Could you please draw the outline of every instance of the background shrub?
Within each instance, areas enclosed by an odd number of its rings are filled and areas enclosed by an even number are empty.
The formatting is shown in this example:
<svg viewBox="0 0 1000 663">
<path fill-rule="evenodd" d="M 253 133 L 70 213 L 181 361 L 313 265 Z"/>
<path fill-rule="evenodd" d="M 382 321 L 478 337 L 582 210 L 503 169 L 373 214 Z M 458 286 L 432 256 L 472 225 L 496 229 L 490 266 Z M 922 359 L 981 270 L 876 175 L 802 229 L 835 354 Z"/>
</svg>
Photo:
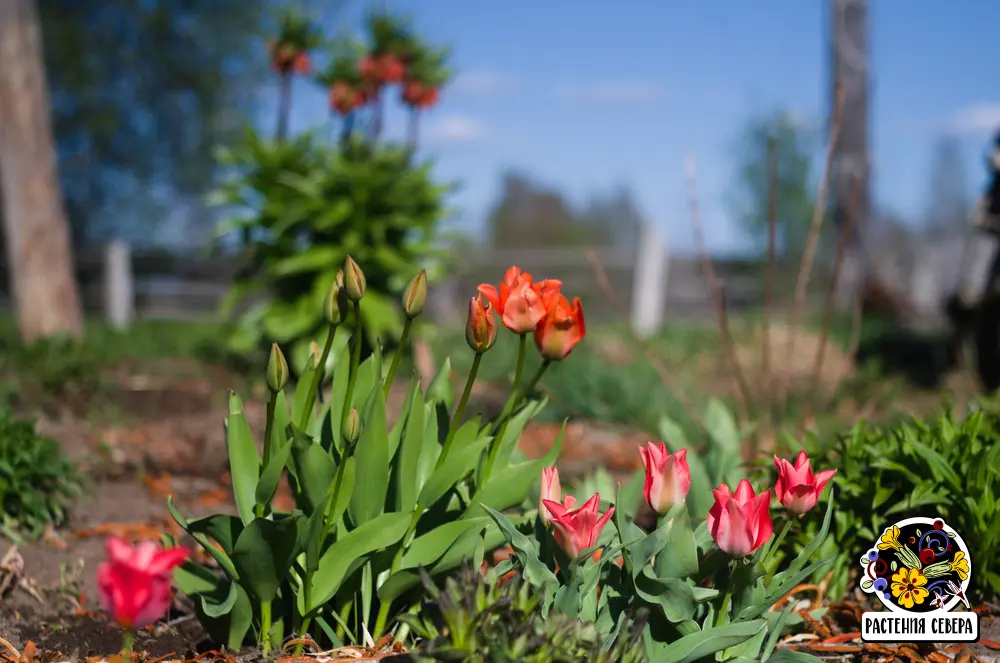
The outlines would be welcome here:
<svg viewBox="0 0 1000 663">
<path fill-rule="evenodd" d="M 59 525 L 65 522 L 70 504 L 82 493 L 82 483 L 76 467 L 55 441 L 38 435 L 32 422 L 15 419 L 5 407 L 0 412 L 0 509 L 4 533 L 13 537 L 23 533 L 33 537 L 40 535 L 47 525 Z"/>
</svg>

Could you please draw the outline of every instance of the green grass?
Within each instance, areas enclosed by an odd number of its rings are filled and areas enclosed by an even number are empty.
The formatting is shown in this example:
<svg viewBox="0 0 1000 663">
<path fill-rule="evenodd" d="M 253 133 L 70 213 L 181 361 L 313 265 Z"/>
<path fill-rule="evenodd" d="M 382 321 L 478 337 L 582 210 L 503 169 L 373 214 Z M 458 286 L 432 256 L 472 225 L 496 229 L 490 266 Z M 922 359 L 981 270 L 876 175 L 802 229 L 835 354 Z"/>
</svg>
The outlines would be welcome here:
<svg viewBox="0 0 1000 663">
<path fill-rule="evenodd" d="M 172 357 L 189 357 L 198 358 L 216 353 L 222 357 L 222 332 L 224 328 L 220 323 L 197 321 L 171 321 L 151 320 L 137 321 L 126 331 L 115 330 L 101 320 L 89 319 L 85 324 L 84 338 L 77 345 L 80 353 L 85 354 L 103 363 L 111 363 L 125 359 L 142 359 Z M 0 321 L 0 351 L 15 352 L 23 348 L 15 320 L 9 316 L 1 316 Z M 47 343 L 59 344 L 58 340 Z"/>
</svg>

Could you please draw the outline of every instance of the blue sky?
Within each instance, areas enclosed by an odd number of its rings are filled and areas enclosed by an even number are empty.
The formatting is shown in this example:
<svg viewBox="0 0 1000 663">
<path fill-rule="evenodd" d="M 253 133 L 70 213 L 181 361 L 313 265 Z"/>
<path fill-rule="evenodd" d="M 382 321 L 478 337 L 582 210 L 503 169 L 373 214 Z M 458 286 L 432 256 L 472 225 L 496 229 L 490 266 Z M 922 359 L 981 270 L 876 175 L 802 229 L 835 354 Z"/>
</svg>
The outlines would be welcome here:
<svg viewBox="0 0 1000 663">
<path fill-rule="evenodd" d="M 394 0 L 390 6 L 408 14 L 427 39 L 451 44 L 458 76 L 423 122 L 424 150 L 438 159 L 440 176 L 464 185 L 452 202 L 461 211 L 455 226 L 475 234 L 498 193 L 499 173 L 515 167 L 564 192 L 574 204 L 621 184 L 631 186 L 646 217 L 663 229 L 669 246 L 686 251 L 694 245 L 684 193 L 684 162 L 689 153 L 697 164 L 699 194 L 709 248 L 721 252 L 737 251 L 746 246 L 726 200 L 735 167 L 733 143 L 749 116 L 773 109 L 788 109 L 807 126 L 822 128 L 829 96 L 827 2 L 819 0 L 631 0 L 622 3 L 588 0 Z M 961 136 L 971 197 L 978 194 L 987 179 L 982 159 L 1000 122 L 1000 83 L 995 68 L 1000 59 L 1000 42 L 995 36 L 1000 20 L 1000 3 L 989 0 L 871 0 L 873 197 L 906 219 L 919 220 L 926 205 L 931 155 L 935 140 L 948 131 Z M 321 125 L 328 120 L 325 94 L 306 80 L 297 88 L 292 130 Z M 387 133 L 402 138 L 405 124 L 401 112 L 389 115 Z M 348 20 L 361 14 L 357 1 L 348 11 Z M 817 140 L 817 177 L 822 144 Z"/>
</svg>

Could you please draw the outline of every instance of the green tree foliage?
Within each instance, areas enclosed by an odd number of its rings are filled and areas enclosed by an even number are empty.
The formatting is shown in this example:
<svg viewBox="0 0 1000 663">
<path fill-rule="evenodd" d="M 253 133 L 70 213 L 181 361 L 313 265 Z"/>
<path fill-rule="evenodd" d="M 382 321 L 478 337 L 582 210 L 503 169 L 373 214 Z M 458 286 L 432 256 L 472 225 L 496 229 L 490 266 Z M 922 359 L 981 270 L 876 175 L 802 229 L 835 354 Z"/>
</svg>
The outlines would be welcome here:
<svg viewBox="0 0 1000 663">
<path fill-rule="evenodd" d="M 575 210 L 558 191 L 544 187 L 523 173 L 508 171 L 502 176 L 500 196 L 488 216 L 489 237 L 493 248 L 509 249 L 580 246 L 634 245 L 641 217 L 631 192 L 627 189 L 619 189 L 611 195 L 593 197 L 583 209 Z"/>
<path fill-rule="evenodd" d="M 769 158 L 772 139 L 777 153 L 776 209 L 777 249 L 780 256 L 793 260 L 800 255 L 807 237 L 815 199 L 812 181 L 812 161 L 809 138 L 794 117 L 786 111 L 777 111 L 751 118 L 741 132 L 736 143 L 737 160 L 733 195 L 730 201 L 734 217 L 757 249 L 766 250 L 768 238 L 769 208 L 771 188 Z"/>
<path fill-rule="evenodd" d="M 214 145 L 227 143 L 240 128 L 239 115 L 252 107 L 252 91 L 262 64 L 256 56 L 262 23 L 268 18 L 268 0 L 216 0 L 207 3 L 190 0 L 45 0 L 39 4 L 43 29 L 44 53 L 51 94 L 51 107 L 60 160 L 60 175 L 76 244 L 116 233 L 135 241 L 150 240 L 153 221 L 181 202 L 197 201 L 213 178 L 216 166 L 210 152 Z"/>
</svg>

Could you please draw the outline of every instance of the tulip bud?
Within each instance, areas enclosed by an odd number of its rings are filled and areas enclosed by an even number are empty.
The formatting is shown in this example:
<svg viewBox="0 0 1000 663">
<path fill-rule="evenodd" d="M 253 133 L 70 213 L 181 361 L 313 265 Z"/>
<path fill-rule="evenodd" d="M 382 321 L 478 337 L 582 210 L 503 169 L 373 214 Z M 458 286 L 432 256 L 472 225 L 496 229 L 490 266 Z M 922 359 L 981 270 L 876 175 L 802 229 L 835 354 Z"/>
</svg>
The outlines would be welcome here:
<svg viewBox="0 0 1000 663">
<path fill-rule="evenodd" d="M 335 281 L 331 286 L 324 302 L 324 316 L 328 324 L 333 325 L 342 322 L 343 311 L 340 300 L 341 300 L 343 291 L 343 287 Z"/>
<path fill-rule="evenodd" d="M 361 269 L 351 257 L 348 255 L 345 261 L 344 274 L 345 286 L 348 297 L 353 302 L 357 302 L 364 296 L 366 287 L 366 279 Z"/>
<path fill-rule="evenodd" d="M 492 313 L 492 308 L 489 303 L 484 303 L 480 297 L 473 297 L 470 301 L 466 330 L 466 339 L 468 344 L 476 353 L 481 354 L 490 349 L 496 341 L 498 328 Z"/>
<path fill-rule="evenodd" d="M 309 356 L 307 360 L 307 370 L 317 370 L 321 356 L 321 351 L 318 345 L 315 341 L 311 341 L 310 344 Z"/>
<path fill-rule="evenodd" d="M 278 345 L 275 342 L 272 346 L 266 372 L 266 383 L 269 389 L 272 393 L 276 393 L 282 390 L 287 383 L 289 375 L 289 369 L 285 358 Z"/>
<path fill-rule="evenodd" d="M 345 420 L 342 432 L 343 437 L 346 443 L 350 445 L 354 443 L 358 440 L 360 432 L 360 425 L 359 414 L 357 406 L 353 406 Z"/>
<path fill-rule="evenodd" d="M 405 314 L 411 319 L 417 317 L 423 310 L 425 305 L 427 293 L 427 285 L 426 270 L 422 269 L 410 282 L 406 288 L 403 295 L 403 306 Z"/>
</svg>

